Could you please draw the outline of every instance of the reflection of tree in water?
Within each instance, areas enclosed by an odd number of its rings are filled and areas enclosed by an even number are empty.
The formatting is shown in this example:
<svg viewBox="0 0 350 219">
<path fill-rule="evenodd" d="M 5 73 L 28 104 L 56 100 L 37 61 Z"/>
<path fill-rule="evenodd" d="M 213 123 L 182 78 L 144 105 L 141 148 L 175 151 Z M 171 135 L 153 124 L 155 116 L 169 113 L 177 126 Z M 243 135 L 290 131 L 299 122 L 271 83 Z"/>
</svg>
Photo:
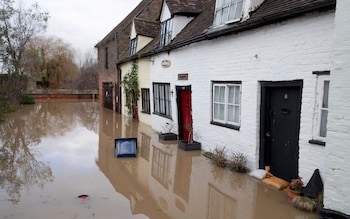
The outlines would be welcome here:
<svg viewBox="0 0 350 219">
<path fill-rule="evenodd" d="M 214 165 L 211 165 L 211 172 L 213 177 L 216 181 L 221 182 L 224 180 L 227 173 L 226 169 L 220 167 L 220 168 Z"/>
<path fill-rule="evenodd" d="M 86 102 L 82 102 L 79 104 L 77 104 L 77 108 L 75 111 L 82 125 L 87 128 L 87 129 L 96 132 L 94 133 L 98 133 L 98 129 L 99 125 L 98 123 L 99 115 L 99 105 L 96 103 Z"/>
<path fill-rule="evenodd" d="M 6 120 L 6 122 L 0 126 L 0 137 L 2 140 L 2 145 L 0 149 L 0 163 L 1 175 L 0 188 L 6 191 L 10 199 L 14 202 L 19 202 L 20 198 L 20 192 L 24 186 L 29 187 L 35 184 L 39 185 L 42 188 L 47 181 L 52 181 L 53 179 L 52 171 L 48 165 L 42 162 L 37 160 L 38 153 L 35 149 L 35 145 L 37 145 L 40 140 L 39 136 L 32 131 L 32 125 L 23 119 L 16 120 L 12 118 Z"/>
<path fill-rule="evenodd" d="M 79 121 L 90 130 L 97 130 L 98 124 L 98 110 L 96 107 L 97 104 L 65 103 L 47 102 L 49 103 L 40 103 L 33 106 L 24 106 L 19 112 L 11 114 L 9 118 L 4 123 L 0 124 L 0 189 L 4 189 L 7 193 L 10 199 L 14 202 L 20 202 L 21 190 L 25 187 L 29 188 L 35 184 L 42 188 L 46 183 L 54 180 L 50 166 L 38 159 L 40 154 L 36 146 L 40 143 L 42 138 L 46 136 L 59 136 L 74 128 Z"/>
</svg>

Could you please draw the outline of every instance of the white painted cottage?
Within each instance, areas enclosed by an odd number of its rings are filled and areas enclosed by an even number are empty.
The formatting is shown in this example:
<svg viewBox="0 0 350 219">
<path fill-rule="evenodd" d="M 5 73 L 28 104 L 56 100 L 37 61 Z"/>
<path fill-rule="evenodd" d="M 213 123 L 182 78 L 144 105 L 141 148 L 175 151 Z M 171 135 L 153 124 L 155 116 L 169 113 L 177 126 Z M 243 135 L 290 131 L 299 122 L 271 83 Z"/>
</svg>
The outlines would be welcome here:
<svg viewBox="0 0 350 219">
<path fill-rule="evenodd" d="M 151 81 L 154 87 L 162 86 L 169 91 L 165 106 L 169 108 L 164 115 L 153 115 L 152 126 L 158 131 L 167 118 L 171 118 L 177 125 L 180 137 L 183 118 L 179 118 L 182 89 L 191 91 L 191 100 L 193 126 L 195 140 L 201 142 L 203 150 L 212 150 L 216 147 L 226 147 L 230 152 L 239 151 L 248 156 L 250 169 L 267 166 L 271 166 L 272 173 L 288 180 L 301 176 L 307 181 L 316 168 L 324 170 L 327 107 L 327 103 L 321 104 L 327 100 L 330 72 L 332 64 L 334 17 L 334 4 L 327 5 L 320 11 L 304 6 L 304 12 L 297 16 L 301 9 L 284 4 L 279 1 L 268 1 L 250 13 L 244 11 L 252 7 L 244 6 L 251 1 L 232 1 L 243 11 L 235 10 L 237 20 L 229 20 L 218 15 L 213 21 L 214 14 L 224 13 L 214 2 L 178 35 L 174 38 L 168 49 L 153 56 L 154 63 L 151 67 Z M 188 32 L 202 27 L 203 17 L 211 22 L 200 34 L 188 39 Z M 246 20 L 240 20 L 242 14 L 251 14 Z M 172 64 L 168 67 L 163 67 L 161 63 L 166 61 Z M 289 12 L 290 14 L 283 19 L 279 17 Z M 175 23 L 177 16 L 171 19 Z M 154 102 L 155 94 L 150 101 Z M 193 40 L 190 44 L 187 40 Z"/>
<path fill-rule="evenodd" d="M 307 183 L 315 170 L 319 169 L 325 185 L 325 207 L 323 213 L 323 218 L 349 218 L 350 212 L 347 206 L 350 201 L 350 174 L 348 169 L 350 150 L 348 146 L 350 133 L 347 107 L 349 100 L 349 93 L 346 87 L 350 67 L 348 63 L 349 37 L 349 1 L 321 0 L 237 0 L 222 1 L 218 0 L 186 1 L 164 0 L 159 19 L 159 37 L 154 38 L 144 49 L 134 55 L 134 59 L 142 59 L 148 57 L 151 62 L 149 76 L 151 125 L 156 131 L 161 131 L 165 123 L 172 122 L 180 139 L 186 139 L 188 135 L 188 127 L 192 127 L 195 141 L 201 142 L 203 151 L 211 151 L 218 147 L 226 147 L 229 157 L 232 152 L 241 152 L 247 156 L 250 170 L 270 166 L 272 174 L 284 179 L 290 180 L 299 176 Z M 129 57 L 116 63 L 123 64 L 133 59 Z"/>
</svg>

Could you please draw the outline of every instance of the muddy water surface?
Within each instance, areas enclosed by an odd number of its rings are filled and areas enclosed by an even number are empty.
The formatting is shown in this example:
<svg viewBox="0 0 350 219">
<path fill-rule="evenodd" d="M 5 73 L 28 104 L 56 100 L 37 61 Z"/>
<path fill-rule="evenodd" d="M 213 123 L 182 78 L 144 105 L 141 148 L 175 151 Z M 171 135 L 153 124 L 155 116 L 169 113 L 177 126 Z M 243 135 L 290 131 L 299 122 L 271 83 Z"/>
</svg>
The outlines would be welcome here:
<svg viewBox="0 0 350 219">
<path fill-rule="evenodd" d="M 22 106 L 19 112 L 9 114 L 5 122 L 0 125 L 0 218 L 30 219 L 49 218 L 56 219 L 69 218 L 141 218 L 164 219 L 170 218 L 193 219 L 315 219 L 320 217 L 316 214 L 304 212 L 294 208 L 284 193 L 262 184 L 257 180 L 245 174 L 239 174 L 213 166 L 208 159 L 202 156 L 200 151 L 186 152 L 178 149 L 176 141 L 165 142 L 159 141 L 155 131 L 145 124 L 128 122 L 125 118 L 99 106 L 94 102 L 58 102 L 50 101 L 28 106 Z M 136 137 L 138 141 L 138 151 L 137 158 L 115 158 L 114 138 Z"/>
</svg>

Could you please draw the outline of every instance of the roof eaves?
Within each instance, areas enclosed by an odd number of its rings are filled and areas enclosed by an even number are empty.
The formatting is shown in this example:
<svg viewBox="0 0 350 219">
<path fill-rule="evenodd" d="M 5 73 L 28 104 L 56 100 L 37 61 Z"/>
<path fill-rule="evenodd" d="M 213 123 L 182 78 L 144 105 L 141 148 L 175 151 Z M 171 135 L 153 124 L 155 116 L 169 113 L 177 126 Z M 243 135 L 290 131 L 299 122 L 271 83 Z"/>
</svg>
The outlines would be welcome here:
<svg viewBox="0 0 350 219">
<path fill-rule="evenodd" d="M 176 43 L 170 44 L 171 50 L 179 48 L 187 45 L 205 40 L 209 40 L 217 38 L 223 36 L 237 33 L 264 26 L 270 24 L 280 22 L 286 20 L 304 15 L 308 13 L 319 11 L 321 12 L 324 11 L 335 10 L 336 0 L 332 0 L 330 1 L 326 1 L 320 4 L 310 6 L 306 8 L 304 7 L 295 8 L 291 10 L 285 11 L 280 11 L 280 12 L 261 17 L 257 17 L 251 16 L 251 18 L 241 23 L 236 23 L 231 26 L 217 30 L 208 31 L 207 33 L 203 33 L 201 34 Z"/>
</svg>

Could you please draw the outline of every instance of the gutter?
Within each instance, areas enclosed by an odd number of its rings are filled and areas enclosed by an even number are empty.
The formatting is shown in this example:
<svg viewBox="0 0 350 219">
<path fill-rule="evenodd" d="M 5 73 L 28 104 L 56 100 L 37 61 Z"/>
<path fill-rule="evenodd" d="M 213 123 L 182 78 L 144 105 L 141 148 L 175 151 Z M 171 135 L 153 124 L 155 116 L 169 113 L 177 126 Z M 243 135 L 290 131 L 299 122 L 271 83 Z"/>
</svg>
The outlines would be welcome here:
<svg viewBox="0 0 350 219">
<path fill-rule="evenodd" d="M 212 40 L 220 37 L 239 33 L 245 31 L 251 30 L 257 28 L 267 25 L 284 21 L 293 18 L 299 17 L 308 13 L 317 12 L 315 11 L 324 12 L 334 10 L 336 5 L 336 0 L 328 1 L 321 4 L 315 4 L 306 8 L 302 7 L 297 8 L 288 11 L 284 11 L 266 16 L 260 17 L 254 17 L 254 12 L 251 17 L 251 18 L 239 24 L 235 23 L 224 28 L 220 30 L 212 30 L 208 32 L 176 43 L 172 43 L 169 45 L 159 49 L 156 48 L 151 51 L 144 53 L 135 55 L 119 61 L 117 61 L 117 64 L 121 64 L 129 61 L 154 55 L 163 52 L 169 52 L 176 49 L 195 43 L 207 40 Z"/>
<path fill-rule="evenodd" d="M 312 6 L 305 8 L 301 7 L 288 11 L 283 11 L 279 13 L 266 16 L 262 17 L 255 17 L 257 18 L 252 17 L 244 22 L 234 26 L 229 27 L 229 26 L 221 30 L 216 31 L 212 31 L 206 34 L 201 35 L 179 42 L 174 44 L 170 44 L 171 49 L 175 49 L 205 40 L 210 40 L 224 36 L 234 34 L 245 31 L 264 26 L 270 24 L 276 23 L 304 15 L 305 14 L 317 11 L 327 11 L 334 10 L 336 5 L 336 0 L 332 0 L 331 2 L 326 2 L 322 4 L 315 4 Z"/>
</svg>

